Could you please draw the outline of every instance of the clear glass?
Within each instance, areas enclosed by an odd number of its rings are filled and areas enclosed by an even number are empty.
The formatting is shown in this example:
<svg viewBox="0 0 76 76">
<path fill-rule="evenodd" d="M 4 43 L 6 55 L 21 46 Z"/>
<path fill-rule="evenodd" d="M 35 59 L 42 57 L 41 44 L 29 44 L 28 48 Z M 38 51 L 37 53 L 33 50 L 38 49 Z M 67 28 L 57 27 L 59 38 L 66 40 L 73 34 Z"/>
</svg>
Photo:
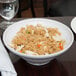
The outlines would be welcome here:
<svg viewBox="0 0 76 76">
<path fill-rule="evenodd" d="M 13 23 L 12 21 L 11 23 L 11 19 L 13 19 L 13 17 L 17 14 L 19 7 L 19 5 L 18 0 L 0 0 L 0 16 L 6 20 L 7 21 L 2 21 L 4 22 L 0 23 L 0 27 L 4 29 L 7 27 L 9 27 L 7 26 Z"/>
</svg>

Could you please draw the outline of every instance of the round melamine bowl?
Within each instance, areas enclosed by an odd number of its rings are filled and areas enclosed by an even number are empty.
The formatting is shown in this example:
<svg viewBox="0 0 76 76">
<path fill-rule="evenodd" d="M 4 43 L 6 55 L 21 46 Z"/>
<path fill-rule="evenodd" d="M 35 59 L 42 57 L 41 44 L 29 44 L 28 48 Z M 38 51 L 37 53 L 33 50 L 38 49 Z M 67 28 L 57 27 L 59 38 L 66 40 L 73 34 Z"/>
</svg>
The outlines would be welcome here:
<svg viewBox="0 0 76 76">
<path fill-rule="evenodd" d="M 71 27 L 74 33 L 76 34 L 76 17 L 74 17 L 71 22 Z"/>
<path fill-rule="evenodd" d="M 73 44 L 74 38 L 72 31 L 65 25 L 62 23 L 54 20 L 41 18 L 33 18 L 29 19 L 26 19 L 15 23 L 11 25 L 7 28 L 3 34 L 3 39 L 4 43 L 9 50 L 13 53 L 19 56 L 25 60 L 29 63 L 34 65 L 38 65 L 38 66 L 46 64 L 52 60 L 53 59 L 57 57 L 55 56 L 58 56 L 62 54 L 68 50 L 71 46 Z M 53 27 L 58 28 L 62 35 L 63 39 L 67 40 L 66 41 L 66 43 L 63 50 L 52 54 L 46 55 L 37 56 L 27 55 L 20 53 L 16 51 L 8 45 L 10 44 L 10 43 L 13 38 L 20 29 L 22 27 L 26 26 L 28 24 L 29 25 L 30 24 L 35 26 L 37 24 L 41 24 L 46 27 Z"/>
</svg>

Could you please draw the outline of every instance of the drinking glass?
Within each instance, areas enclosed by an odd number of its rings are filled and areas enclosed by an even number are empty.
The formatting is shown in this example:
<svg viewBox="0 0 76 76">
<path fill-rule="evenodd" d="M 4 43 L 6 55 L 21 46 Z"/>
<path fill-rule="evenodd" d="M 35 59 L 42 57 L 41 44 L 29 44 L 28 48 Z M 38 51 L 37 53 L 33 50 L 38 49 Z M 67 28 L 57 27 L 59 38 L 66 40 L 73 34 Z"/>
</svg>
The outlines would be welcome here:
<svg viewBox="0 0 76 76">
<path fill-rule="evenodd" d="M 17 14 L 19 6 L 18 0 L 0 0 L 0 16 L 5 19 L 5 21 L 3 20 L 1 24 L 0 22 L 0 27 L 3 29 L 7 28 L 8 26 L 9 25 L 13 23 L 11 20 L 12 18 L 13 20 L 13 17 Z"/>
</svg>

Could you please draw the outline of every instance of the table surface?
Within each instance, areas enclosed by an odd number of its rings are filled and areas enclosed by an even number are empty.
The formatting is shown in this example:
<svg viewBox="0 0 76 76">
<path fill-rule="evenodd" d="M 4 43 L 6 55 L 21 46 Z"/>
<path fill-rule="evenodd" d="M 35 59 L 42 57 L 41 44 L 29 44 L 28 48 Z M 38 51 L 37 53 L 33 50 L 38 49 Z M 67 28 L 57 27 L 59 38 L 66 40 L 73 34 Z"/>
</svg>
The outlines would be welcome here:
<svg viewBox="0 0 76 76">
<path fill-rule="evenodd" d="M 62 55 L 57 57 L 57 58 L 53 60 L 49 63 L 45 65 L 41 66 L 34 66 L 29 64 L 25 61 L 22 59 L 20 59 L 13 63 L 16 70 L 18 74 L 18 76 L 76 76 L 76 50 L 75 45 L 76 47 L 76 43 L 75 40 L 72 46 L 67 52 Z M 65 24 L 69 27 L 70 27 L 71 20 L 75 17 L 49 17 L 49 19 L 53 19 L 61 22 Z M 24 19 L 22 18 L 20 19 L 15 19 L 12 21 L 18 21 Z"/>
</svg>

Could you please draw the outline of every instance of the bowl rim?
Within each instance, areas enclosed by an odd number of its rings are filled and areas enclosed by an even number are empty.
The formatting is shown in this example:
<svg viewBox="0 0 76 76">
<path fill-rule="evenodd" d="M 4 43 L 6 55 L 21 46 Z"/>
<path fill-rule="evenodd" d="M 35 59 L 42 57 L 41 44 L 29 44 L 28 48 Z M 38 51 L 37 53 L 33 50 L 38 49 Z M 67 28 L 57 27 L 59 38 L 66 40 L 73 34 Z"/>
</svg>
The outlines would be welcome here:
<svg viewBox="0 0 76 76">
<path fill-rule="evenodd" d="M 6 29 L 3 34 L 3 41 L 5 45 L 9 50 L 17 55 L 26 57 L 27 58 L 34 58 L 38 59 L 41 58 L 45 58 L 54 57 L 60 55 L 65 52 L 70 48 L 74 41 L 74 36 L 70 28 L 64 24 L 56 20 L 51 19 L 43 18 L 27 18 L 29 19 L 24 19 L 17 22 L 11 25 L 7 28 Z M 39 19 L 46 20 L 50 21 L 51 20 L 51 21 L 59 23 L 65 26 L 70 33 L 72 38 L 72 40 L 70 44 L 69 44 L 67 48 L 63 49 L 63 50 L 52 54 L 46 55 L 41 55 L 37 56 L 33 55 L 26 55 L 22 53 L 20 53 L 16 51 L 7 44 L 5 40 L 5 36 L 9 28 L 13 27 L 14 25 L 15 24 L 20 22 L 20 23 L 24 21 L 33 20 L 35 19 Z"/>
</svg>

